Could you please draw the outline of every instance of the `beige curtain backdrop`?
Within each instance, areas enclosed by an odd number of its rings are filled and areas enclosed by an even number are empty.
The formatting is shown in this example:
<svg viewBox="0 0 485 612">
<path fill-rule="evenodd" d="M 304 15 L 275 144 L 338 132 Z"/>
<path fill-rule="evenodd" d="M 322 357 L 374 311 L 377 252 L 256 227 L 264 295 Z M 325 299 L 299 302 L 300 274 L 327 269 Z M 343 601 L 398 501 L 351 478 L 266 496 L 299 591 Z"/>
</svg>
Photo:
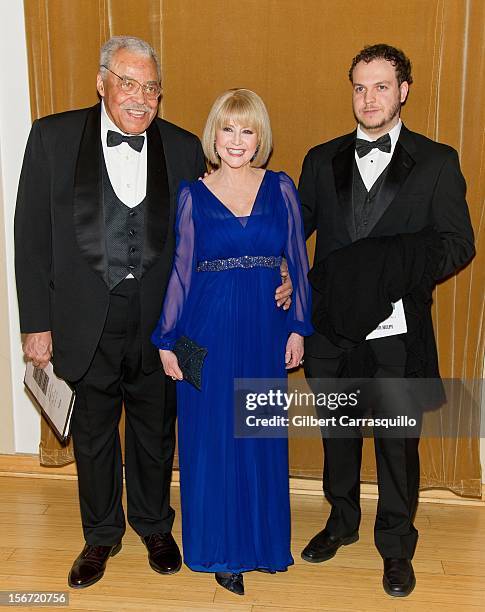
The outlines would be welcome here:
<svg viewBox="0 0 485 612">
<path fill-rule="evenodd" d="M 286 171 L 297 181 L 304 154 L 312 146 L 354 129 L 347 71 L 353 55 L 364 45 L 384 41 L 404 49 L 413 62 L 414 83 L 402 117 L 407 126 L 436 140 L 451 144 L 458 150 L 468 185 L 468 199 L 479 251 L 472 265 L 436 289 L 433 309 L 442 375 L 478 381 L 482 377 L 485 335 L 484 320 L 485 255 L 483 207 L 485 191 L 484 134 L 485 96 L 485 2 L 478 0 L 387 0 L 369 5 L 357 0 L 152 0 L 111 0 L 25 0 L 32 112 L 35 117 L 91 104 L 97 100 L 94 83 L 99 45 L 112 34 L 132 34 L 148 39 L 161 54 L 164 94 L 161 110 L 164 117 L 200 135 L 214 97 L 227 88 L 242 86 L 256 90 L 267 103 L 273 125 L 275 148 L 269 167 Z M 456 439 L 422 439 L 422 487 L 447 487 L 462 495 L 480 495 L 479 437 L 468 435 L 478 416 L 471 413 L 468 400 L 461 398 L 456 426 L 463 436 Z M 323 466 L 320 440 L 291 440 L 291 474 L 319 478 Z M 70 448 L 61 449 L 44 424 L 42 431 L 41 460 L 61 462 L 73 459 Z M 366 444 L 362 480 L 375 482 L 375 468 L 371 444 Z M 469 389 L 476 394 L 479 382 L 470 382 Z"/>
</svg>

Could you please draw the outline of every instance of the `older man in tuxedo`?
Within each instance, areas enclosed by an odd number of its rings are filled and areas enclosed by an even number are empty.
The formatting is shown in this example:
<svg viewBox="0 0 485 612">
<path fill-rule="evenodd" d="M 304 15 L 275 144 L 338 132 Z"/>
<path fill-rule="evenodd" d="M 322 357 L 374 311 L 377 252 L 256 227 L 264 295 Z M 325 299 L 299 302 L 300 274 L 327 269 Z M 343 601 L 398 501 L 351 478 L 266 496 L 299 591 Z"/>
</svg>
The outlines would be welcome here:
<svg viewBox="0 0 485 612">
<path fill-rule="evenodd" d="M 466 264 L 474 255 L 473 234 L 465 198 L 465 184 L 455 150 L 407 129 L 400 120 L 400 109 L 405 102 L 412 82 L 410 61 L 401 51 L 388 45 L 378 44 L 363 49 L 353 60 L 349 74 L 352 87 L 353 111 L 358 124 L 356 131 L 312 148 L 305 158 L 299 185 L 307 237 L 316 231 L 315 267 L 311 274 L 314 287 L 314 323 L 318 332 L 307 340 L 305 350 L 305 373 L 310 380 L 346 376 L 372 376 L 376 378 L 440 377 L 430 311 L 432 288 L 436 282 L 454 273 Z M 383 585 L 387 593 L 394 596 L 406 596 L 414 589 L 415 579 L 411 561 L 417 541 L 417 531 L 413 524 L 418 496 L 419 474 L 418 438 L 415 431 L 412 437 L 375 437 L 379 498 L 375 528 L 375 543 L 384 561 Z M 323 481 L 325 494 L 331 505 L 331 512 L 325 528 L 312 539 L 301 554 L 308 562 L 322 562 L 334 556 L 339 547 L 357 541 L 360 521 L 360 470 L 363 439 L 357 435 L 351 438 L 323 437 L 325 460 Z M 365 318 L 359 309 L 366 305 L 368 321 L 381 307 L 382 291 L 367 295 L 385 281 L 408 289 L 395 290 L 395 300 L 402 299 L 408 332 L 366 341 L 365 325 L 358 331 L 364 335 L 356 342 L 356 322 L 365 323 Z M 392 254 L 396 262 L 408 252 L 406 263 L 409 279 L 401 268 L 390 269 L 386 254 Z M 346 296 L 346 303 L 332 304 L 331 282 L 340 297 Z M 343 309 L 353 304 L 354 313 L 348 311 L 344 321 Z M 383 412 L 392 412 L 394 406 L 380 406 Z M 405 404 L 406 398 L 396 396 L 397 401 Z M 377 269 L 386 273 L 374 278 Z M 416 267 L 428 273 L 416 274 Z"/>
<path fill-rule="evenodd" d="M 168 501 L 174 448 L 175 398 L 173 383 L 162 374 L 158 353 L 149 341 L 158 318 L 174 252 L 174 224 L 177 188 L 182 179 L 193 180 L 205 172 L 204 156 L 197 136 L 157 117 L 160 94 L 160 68 L 154 49 L 138 38 L 124 36 L 111 38 L 102 48 L 97 84 L 101 105 L 49 116 L 34 122 L 27 145 L 19 186 L 15 223 L 16 265 L 21 331 L 26 334 L 23 347 L 26 358 L 42 368 L 52 356 L 56 373 L 75 386 L 76 396 L 72 427 L 85 546 L 72 567 L 68 580 L 70 587 L 83 588 L 102 578 L 108 558 L 120 551 L 125 525 L 122 497 L 123 470 L 118 427 L 123 402 L 126 410 L 125 455 L 128 521 L 147 546 L 150 565 L 158 573 L 169 574 L 179 571 L 182 558 L 171 534 L 174 512 Z"/>
<path fill-rule="evenodd" d="M 76 392 L 72 429 L 85 547 L 72 566 L 67 582 L 74 588 L 88 587 L 103 576 L 108 558 L 119 552 L 126 525 L 122 502 L 123 469 L 118 428 L 123 403 L 125 408 L 125 467 L 128 521 L 147 547 L 150 566 L 160 574 L 173 574 L 181 568 L 181 555 L 171 533 L 174 516 L 169 497 L 175 438 L 174 429 L 176 414 L 174 383 L 162 373 L 158 352 L 149 340 L 157 322 L 172 265 L 177 190 L 181 180 L 195 180 L 207 170 L 198 137 L 157 117 L 161 89 L 159 60 L 149 43 L 132 36 L 112 37 L 101 49 L 97 89 L 102 102 L 94 107 L 48 116 L 34 122 L 27 145 L 18 191 L 15 225 L 16 269 L 21 329 L 25 335 L 23 347 L 26 358 L 42 368 L 52 357 L 56 374 L 73 384 Z M 291 282 L 278 288 L 276 298 L 282 306 L 291 293 Z"/>
</svg>

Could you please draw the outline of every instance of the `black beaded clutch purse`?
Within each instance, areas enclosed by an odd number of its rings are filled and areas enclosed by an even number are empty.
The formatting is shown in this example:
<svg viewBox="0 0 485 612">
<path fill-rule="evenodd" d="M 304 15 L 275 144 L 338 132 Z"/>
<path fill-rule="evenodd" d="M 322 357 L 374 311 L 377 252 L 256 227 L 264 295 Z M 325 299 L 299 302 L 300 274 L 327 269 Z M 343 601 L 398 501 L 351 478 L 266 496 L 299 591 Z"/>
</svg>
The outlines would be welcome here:
<svg viewBox="0 0 485 612">
<path fill-rule="evenodd" d="M 201 390 L 202 380 L 202 369 L 204 360 L 208 352 L 206 348 L 202 347 L 186 336 L 181 336 L 176 342 L 173 348 L 173 351 L 177 357 L 178 363 L 183 375 L 184 379 L 199 390 Z"/>
</svg>

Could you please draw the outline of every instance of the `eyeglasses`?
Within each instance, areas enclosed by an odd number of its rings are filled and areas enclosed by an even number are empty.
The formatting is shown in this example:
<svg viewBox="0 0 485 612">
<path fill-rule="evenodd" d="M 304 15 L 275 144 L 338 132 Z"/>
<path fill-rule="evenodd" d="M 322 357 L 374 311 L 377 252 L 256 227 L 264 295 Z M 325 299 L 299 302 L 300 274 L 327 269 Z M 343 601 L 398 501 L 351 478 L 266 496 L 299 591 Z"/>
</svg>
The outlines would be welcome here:
<svg viewBox="0 0 485 612">
<path fill-rule="evenodd" d="M 114 72 L 105 65 L 100 65 L 121 80 L 120 85 L 122 91 L 129 95 L 136 95 L 141 88 L 147 99 L 157 99 L 161 93 L 161 88 L 158 82 L 152 81 L 142 84 L 136 80 L 125 76 L 120 76 Z"/>
</svg>

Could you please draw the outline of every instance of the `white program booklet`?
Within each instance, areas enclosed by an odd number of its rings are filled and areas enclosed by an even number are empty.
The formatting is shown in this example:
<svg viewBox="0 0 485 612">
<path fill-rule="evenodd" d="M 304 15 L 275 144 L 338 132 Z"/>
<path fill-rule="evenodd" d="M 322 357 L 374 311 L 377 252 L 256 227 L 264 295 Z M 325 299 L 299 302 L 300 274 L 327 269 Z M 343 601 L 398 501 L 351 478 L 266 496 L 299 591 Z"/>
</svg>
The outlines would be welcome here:
<svg viewBox="0 0 485 612">
<path fill-rule="evenodd" d="M 44 370 L 33 366 L 32 362 L 28 362 L 26 368 L 24 383 L 37 401 L 43 413 L 57 436 L 61 441 L 65 441 L 69 435 L 71 418 L 75 397 L 75 393 L 65 381 L 55 375 L 51 361 Z"/>
<path fill-rule="evenodd" d="M 393 304 L 393 312 L 388 318 L 380 323 L 375 330 L 366 336 L 367 340 L 379 338 L 406 333 L 407 329 L 406 319 L 402 299 Z"/>
</svg>

